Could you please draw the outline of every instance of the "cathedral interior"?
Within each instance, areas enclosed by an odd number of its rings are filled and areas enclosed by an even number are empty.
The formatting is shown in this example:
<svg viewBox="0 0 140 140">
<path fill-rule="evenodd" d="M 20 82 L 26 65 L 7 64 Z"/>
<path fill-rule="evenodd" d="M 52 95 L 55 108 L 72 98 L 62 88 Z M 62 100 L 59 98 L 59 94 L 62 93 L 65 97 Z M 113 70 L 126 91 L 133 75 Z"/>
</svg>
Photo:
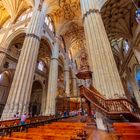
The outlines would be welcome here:
<svg viewBox="0 0 140 140">
<path fill-rule="evenodd" d="M 89 116 L 93 111 L 96 115 L 97 128 L 105 130 L 105 121 L 125 120 L 130 121 L 140 121 L 140 113 L 139 109 L 140 105 L 140 9 L 140 0 L 0 0 L 0 114 L 1 120 L 10 120 L 18 111 L 20 115 L 26 112 L 36 116 L 40 116 L 59 115 L 66 111 L 68 114 L 73 111 L 87 112 Z"/>
</svg>

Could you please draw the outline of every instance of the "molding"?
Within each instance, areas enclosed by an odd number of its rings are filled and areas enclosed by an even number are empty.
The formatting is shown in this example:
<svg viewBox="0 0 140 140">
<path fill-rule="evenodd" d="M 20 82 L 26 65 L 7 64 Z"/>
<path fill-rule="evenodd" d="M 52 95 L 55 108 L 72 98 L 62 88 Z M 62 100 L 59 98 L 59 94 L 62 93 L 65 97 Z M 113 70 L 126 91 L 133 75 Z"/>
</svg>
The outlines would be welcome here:
<svg viewBox="0 0 140 140">
<path fill-rule="evenodd" d="M 71 79 L 77 79 L 73 77 L 72 77 Z"/>
<path fill-rule="evenodd" d="M 87 10 L 85 14 L 83 14 L 83 22 L 85 20 L 85 16 L 86 17 L 92 13 L 94 14 L 95 13 L 100 13 L 98 9 L 89 9 L 88 12 Z"/>
<path fill-rule="evenodd" d="M 7 55 L 7 49 L 0 46 L 0 53 L 6 53 Z"/>
<path fill-rule="evenodd" d="M 34 34 L 30 33 L 29 34 L 27 33 L 25 37 L 32 37 L 36 39 L 40 42 L 41 41 L 40 37 Z"/>
<path fill-rule="evenodd" d="M 68 70 L 64 70 L 64 72 L 71 72 Z"/>
<path fill-rule="evenodd" d="M 51 58 L 51 60 L 55 60 L 54 59 L 58 61 L 60 60 L 57 58 L 53 58 L 55 57 Z"/>
<path fill-rule="evenodd" d="M 6 58 L 7 58 L 16 63 L 18 63 L 18 58 L 16 58 L 8 54 L 6 54 Z"/>
</svg>

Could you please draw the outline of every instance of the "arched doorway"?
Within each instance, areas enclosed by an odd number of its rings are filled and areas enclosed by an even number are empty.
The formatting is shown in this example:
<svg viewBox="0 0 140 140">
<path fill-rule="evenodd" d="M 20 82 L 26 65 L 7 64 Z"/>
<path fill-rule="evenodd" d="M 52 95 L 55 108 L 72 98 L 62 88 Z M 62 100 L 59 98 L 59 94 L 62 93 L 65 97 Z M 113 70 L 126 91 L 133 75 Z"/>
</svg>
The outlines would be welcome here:
<svg viewBox="0 0 140 140">
<path fill-rule="evenodd" d="M 12 79 L 10 78 L 12 78 L 9 72 L 10 71 L 5 71 L 1 73 L 0 76 L 0 117 L 2 113 L 5 105 L 8 97 L 9 91 L 11 84 Z"/>
<path fill-rule="evenodd" d="M 40 82 L 38 81 L 34 81 L 33 83 L 31 95 L 29 108 L 29 112 L 33 115 L 31 116 L 35 116 L 41 114 L 41 104 L 42 98 L 43 88 Z"/>
</svg>

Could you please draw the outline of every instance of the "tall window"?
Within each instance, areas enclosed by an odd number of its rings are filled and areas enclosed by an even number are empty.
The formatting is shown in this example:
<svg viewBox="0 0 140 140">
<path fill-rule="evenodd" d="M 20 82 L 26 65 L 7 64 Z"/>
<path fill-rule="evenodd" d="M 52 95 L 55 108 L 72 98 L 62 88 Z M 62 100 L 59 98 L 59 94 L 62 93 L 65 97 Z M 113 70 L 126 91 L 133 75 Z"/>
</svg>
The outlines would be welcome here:
<svg viewBox="0 0 140 140">
<path fill-rule="evenodd" d="M 31 18 L 33 13 L 30 8 L 29 10 L 25 11 L 18 19 L 18 21 L 22 21 L 26 19 Z"/>
<path fill-rule="evenodd" d="M 42 61 L 41 60 L 38 64 L 38 69 L 41 71 L 45 70 L 44 69 L 44 65 Z"/>
<path fill-rule="evenodd" d="M 46 24 L 53 33 L 54 31 L 54 27 L 53 20 L 50 18 L 52 17 L 46 16 L 45 21 Z"/>
<path fill-rule="evenodd" d="M 127 53 L 130 47 L 127 40 L 124 40 L 123 48 L 125 53 Z"/>
</svg>

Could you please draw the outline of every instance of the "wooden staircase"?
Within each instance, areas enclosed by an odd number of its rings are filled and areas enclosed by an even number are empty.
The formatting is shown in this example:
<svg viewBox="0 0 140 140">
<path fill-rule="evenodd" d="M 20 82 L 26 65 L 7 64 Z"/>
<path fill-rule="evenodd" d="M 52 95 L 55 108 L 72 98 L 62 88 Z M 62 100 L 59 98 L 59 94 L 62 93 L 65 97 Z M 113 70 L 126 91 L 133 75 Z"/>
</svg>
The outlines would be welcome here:
<svg viewBox="0 0 140 140">
<path fill-rule="evenodd" d="M 117 116 L 121 118 L 122 117 L 130 121 L 135 122 L 139 122 L 140 120 L 140 110 L 138 106 L 130 101 L 124 98 L 122 99 L 107 99 L 103 96 L 93 87 L 90 88 L 90 89 L 83 86 L 80 86 L 80 91 L 81 97 L 83 97 L 85 98 L 91 103 L 99 110 L 106 114 L 107 116 L 111 118 L 115 118 L 115 116 Z"/>
</svg>

